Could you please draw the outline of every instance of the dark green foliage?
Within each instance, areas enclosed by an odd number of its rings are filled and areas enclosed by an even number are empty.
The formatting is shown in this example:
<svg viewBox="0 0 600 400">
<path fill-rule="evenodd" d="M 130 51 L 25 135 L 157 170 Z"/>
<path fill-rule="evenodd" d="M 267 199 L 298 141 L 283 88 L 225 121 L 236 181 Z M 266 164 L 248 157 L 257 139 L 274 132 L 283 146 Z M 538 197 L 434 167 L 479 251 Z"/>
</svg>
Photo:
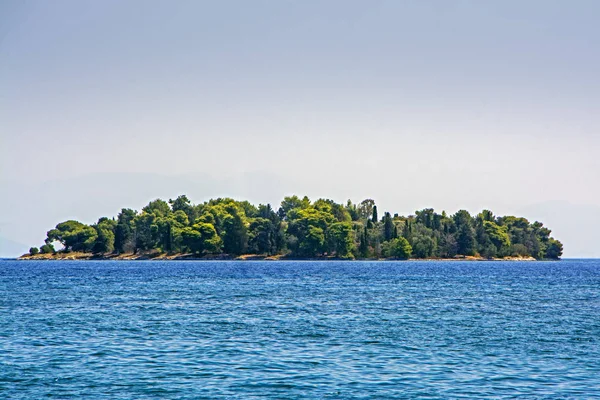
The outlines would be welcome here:
<svg viewBox="0 0 600 400">
<path fill-rule="evenodd" d="M 117 218 L 117 223 L 114 234 L 115 236 L 114 248 L 117 253 L 133 252 L 135 243 L 134 236 L 134 229 L 133 222 L 137 213 L 133 210 L 129 209 L 122 209 Z"/>
<path fill-rule="evenodd" d="M 31 247 L 29 250 L 29 254 L 31 255 L 35 255 L 39 253 L 40 250 L 36 247 Z"/>
<path fill-rule="evenodd" d="M 329 250 L 339 257 L 346 258 L 353 258 L 353 250 L 355 245 L 354 232 L 351 222 L 335 222 L 329 228 L 328 235 L 330 240 L 329 245 Z"/>
<path fill-rule="evenodd" d="M 369 250 L 368 242 L 369 238 L 368 237 L 368 231 L 367 227 L 364 227 L 361 231 L 360 235 L 359 252 L 360 257 L 364 258 L 368 257 L 368 248 Z"/>
<path fill-rule="evenodd" d="M 552 259 L 557 259 L 561 256 L 563 251 L 563 247 L 562 243 L 555 239 L 551 238 L 549 238 L 547 243 L 546 248 L 545 258 Z"/>
<path fill-rule="evenodd" d="M 388 241 L 392 239 L 397 232 L 395 225 L 394 225 L 392 220 L 391 215 L 388 211 L 384 215 L 384 241 Z"/>
<path fill-rule="evenodd" d="M 168 215 L 171 211 L 169 204 L 163 200 L 159 199 L 155 199 L 157 200 L 152 201 L 146 206 L 141 210 L 144 212 L 149 214 L 153 214 L 156 216 L 164 216 Z"/>
<path fill-rule="evenodd" d="M 225 209 L 229 213 L 223 219 L 223 226 L 224 230 L 223 237 L 223 249 L 225 253 L 230 254 L 239 255 L 245 253 L 248 245 L 248 230 L 246 224 L 244 210 L 234 206 L 230 206 Z"/>
<path fill-rule="evenodd" d="M 93 227 L 96 231 L 96 239 L 92 249 L 92 252 L 96 254 L 105 253 L 112 253 L 114 249 L 115 237 L 115 231 L 117 223 L 116 221 L 105 218 L 101 218 L 96 225 L 93 225 Z"/>
<path fill-rule="evenodd" d="M 277 248 L 277 236 L 276 228 L 273 222 L 270 219 L 259 217 L 253 220 L 249 228 L 249 252 L 257 254 L 266 254 L 270 255 L 275 253 Z"/>
<path fill-rule="evenodd" d="M 53 245 L 51 244 L 45 244 L 40 247 L 40 252 L 43 254 L 53 254 L 55 253 L 55 249 Z"/>
<path fill-rule="evenodd" d="M 296 257 L 376 258 L 381 256 L 393 258 L 451 258 L 457 256 L 478 256 L 492 258 L 508 256 L 530 256 L 539 259 L 559 259 L 564 248 L 561 243 L 550 236 L 551 231 L 538 222 L 530 223 L 527 219 L 512 216 L 498 217 L 486 209 L 474 217 L 464 209 L 449 217 L 444 211 L 440 215 L 431 208 L 416 211 L 414 215 L 405 217 L 385 212 L 380 222 L 374 200 L 368 198 L 357 205 L 349 201 L 344 205 L 329 199 L 319 199 L 313 202 L 306 197 L 290 196 L 284 198 L 277 213 L 269 204 L 256 206 L 248 202 L 225 198 L 212 199 L 202 204 L 193 205 L 184 194 L 168 202 L 159 199 L 152 201 L 139 213 L 130 209 L 122 209 L 116 219 L 102 218 L 95 224 L 88 225 L 72 220 L 62 222 L 47 233 L 46 244 L 39 249 L 42 253 L 54 253 L 53 243 L 60 243 L 66 252 L 77 251 L 100 254 L 136 252 L 149 252 L 241 255 L 247 252 L 266 255 L 287 254 Z M 32 248 L 29 253 L 34 254 L 38 249 Z"/>
<path fill-rule="evenodd" d="M 181 211 L 185 213 L 187 217 L 188 221 L 194 221 L 197 217 L 197 211 L 192 205 L 190 201 L 186 195 L 180 195 L 174 200 L 169 199 L 169 204 L 170 204 L 173 212 Z"/>
<path fill-rule="evenodd" d="M 136 252 L 140 250 L 145 251 L 153 249 L 157 247 L 158 227 L 156 224 L 156 217 L 153 213 L 142 212 L 142 214 L 136 216 L 134 220 L 135 232 L 135 250 Z"/>
<path fill-rule="evenodd" d="M 73 251 L 90 252 L 94 246 L 97 236 L 96 230 L 92 227 L 73 220 L 68 220 L 57 225 L 56 228 L 47 232 L 46 244 L 50 244 L 54 242 L 58 242 L 64 246 L 64 251 Z"/>
<path fill-rule="evenodd" d="M 459 229 L 456 236 L 457 248 L 457 253 L 463 255 L 471 256 L 475 255 L 476 249 L 476 244 L 475 235 L 472 227 L 468 224 L 462 224 Z"/>
</svg>

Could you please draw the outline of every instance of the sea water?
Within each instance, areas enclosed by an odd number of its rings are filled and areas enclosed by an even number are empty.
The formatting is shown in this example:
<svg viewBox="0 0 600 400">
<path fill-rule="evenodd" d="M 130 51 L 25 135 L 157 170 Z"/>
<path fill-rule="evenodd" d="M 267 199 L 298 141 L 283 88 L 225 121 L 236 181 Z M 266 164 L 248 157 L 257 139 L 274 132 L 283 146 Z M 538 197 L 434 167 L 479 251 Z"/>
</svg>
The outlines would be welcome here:
<svg viewBox="0 0 600 400">
<path fill-rule="evenodd" d="M 373 398 L 585 398 L 600 397 L 600 260 L 565 260 L 558 262 L 428 262 L 204 261 L 27 261 L 5 260 L 0 261 L 0 399 L 73 398 L 155 399 L 240 398 L 320 399 Z"/>
</svg>

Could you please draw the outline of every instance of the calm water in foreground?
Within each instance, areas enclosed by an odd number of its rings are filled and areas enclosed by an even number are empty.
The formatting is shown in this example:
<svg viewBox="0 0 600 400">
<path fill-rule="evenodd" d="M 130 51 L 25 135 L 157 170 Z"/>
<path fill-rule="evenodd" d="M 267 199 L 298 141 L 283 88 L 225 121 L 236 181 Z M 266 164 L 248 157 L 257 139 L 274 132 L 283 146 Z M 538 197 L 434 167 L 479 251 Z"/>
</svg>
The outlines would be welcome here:
<svg viewBox="0 0 600 400">
<path fill-rule="evenodd" d="M 585 398 L 600 397 L 600 260 L 564 260 L 560 262 L 195 262 L 91 261 L 34 262 L 0 260 L 0 398 L 20 399 L 61 398 L 333 398 L 485 398 L 489 397 Z"/>
</svg>

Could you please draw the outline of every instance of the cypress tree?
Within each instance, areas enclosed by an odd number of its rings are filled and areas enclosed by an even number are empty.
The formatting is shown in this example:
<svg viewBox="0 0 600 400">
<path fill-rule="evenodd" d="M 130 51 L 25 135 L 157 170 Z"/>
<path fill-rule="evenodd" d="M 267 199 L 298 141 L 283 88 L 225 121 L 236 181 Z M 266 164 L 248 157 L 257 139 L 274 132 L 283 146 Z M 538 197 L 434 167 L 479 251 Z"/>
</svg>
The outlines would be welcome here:
<svg viewBox="0 0 600 400">
<path fill-rule="evenodd" d="M 384 241 L 388 241 L 392 239 L 394 232 L 394 225 L 392 221 L 391 214 L 387 211 L 384 215 Z"/>
</svg>

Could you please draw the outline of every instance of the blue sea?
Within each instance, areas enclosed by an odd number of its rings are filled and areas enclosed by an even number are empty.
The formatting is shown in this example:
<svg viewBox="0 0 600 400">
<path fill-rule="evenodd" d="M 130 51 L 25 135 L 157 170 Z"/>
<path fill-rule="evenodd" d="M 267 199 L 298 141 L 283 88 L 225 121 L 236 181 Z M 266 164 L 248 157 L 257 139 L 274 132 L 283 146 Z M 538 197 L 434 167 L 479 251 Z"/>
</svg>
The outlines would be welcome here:
<svg viewBox="0 0 600 400">
<path fill-rule="evenodd" d="M 0 265 L 0 399 L 82 398 L 91 399 L 242 399 L 263 398 L 282 399 L 495 398 L 600 398 L 600 260 L 565 260 L 558 262 L 419 262 L 215 261 L 27 261 L 1 260 Z"/>
</svg>

